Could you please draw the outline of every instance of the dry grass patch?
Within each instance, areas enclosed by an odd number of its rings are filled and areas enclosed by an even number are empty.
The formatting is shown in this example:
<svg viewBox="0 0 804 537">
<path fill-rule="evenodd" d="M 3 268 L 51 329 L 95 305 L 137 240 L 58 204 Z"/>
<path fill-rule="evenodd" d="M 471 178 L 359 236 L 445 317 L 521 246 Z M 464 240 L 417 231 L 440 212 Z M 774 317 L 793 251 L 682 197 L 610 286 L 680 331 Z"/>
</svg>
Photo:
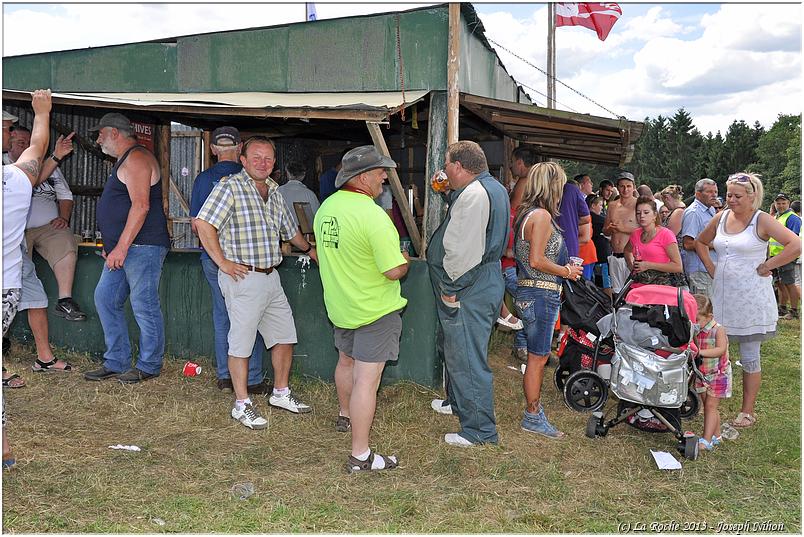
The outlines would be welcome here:
<svg viewBox="0 0 804 537">
<path fill-rule="evenodd" d="M 785 532 L 801 532 L 800 383 L 800 323 L 783 322 L 779 337 L 763 346 L 764 382 L 758 406 L 759 423 L 738 438 L 676 472 L 657 471 L 649 449 L 674 450 L 674 439 L 668 434 L 645 434 L 620 424 L 606 438 L 589 440 L 583 434 L 587 416 L 565 408 L 550 379 L 545 379 L 544 403 L 551 420 L 569 435 L 565 440 L 554 441 L 524 433 L 518 428 L 522 410 L 521 374 L 508 368 L 510 335 L 494 334 L 492 352 L 500 445 L 460 450 L 443 444 L 443 434 L 457 430 L 457 418 L 433 414 L 428 403 L 440 393 L 406 382 L 380 389 L 372 448 L 401 457 L 401 468 L 392 472 L 350 476 L 343 471 L 350 436 L 333 431 L 338 402 L 333 385 L 312 379 L 294 379 L 294 392 L 315 408 L 310 415 L 298 416 L 258 403 L 271 424 L 267 431 L 250 431 L 228 417 L 233 397 L 217 391 L 210 368 L 197 378 L 182 378 L 180 361 L 168 360 L 160 378 L 129 387 L 112 381 L 86 383 L 79 374 L 35 374 L 29 371 L 31 350 L 17 346 L 5 359 L 9 368 L 24 375 L 27 388 L 7 391 L 10 436 L 19 467 L 3 475 L 3 530 L 8 532 L 181 533 L 505 533 L 616 532 L 621 522 L 706 522 L 711 532 L 719 522 L 766 521 L 785 523 Z M 737 367 L 735 397 L 722 405 L 725 418 L 736 416 L 741 391 Z M 243 502 L 231 495 L 233 484 L 252 482 L 256 493 Z M 96 366 L 85 355 L 67 356 L 82 372 Z M 108 445 L 133 444 L 143 448 L 139 453 L 110 450 Z M 685 423 L 687 429 L 701 431 L 702 418 Z"/>
</svg>

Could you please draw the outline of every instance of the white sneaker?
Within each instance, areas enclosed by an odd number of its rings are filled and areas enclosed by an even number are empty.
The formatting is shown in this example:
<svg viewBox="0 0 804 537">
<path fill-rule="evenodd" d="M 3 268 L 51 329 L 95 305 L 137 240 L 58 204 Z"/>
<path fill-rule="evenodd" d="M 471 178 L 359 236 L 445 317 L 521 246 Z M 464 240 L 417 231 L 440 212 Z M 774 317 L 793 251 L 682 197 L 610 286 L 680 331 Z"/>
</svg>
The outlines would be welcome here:
<svg viewBox="0 0 804 537">
<path fill-rule="evenodd" d="M 510 322 L 510 319 L 515 318 L 511 313 L 506 318 L 500 317 L 496 320 L 496 323 L 511 330 L 523 330 L 524 326 L 521 319 L 517 319 L 516 323 Z"/>
<path fill-rule="evenodd" d="M 447 444 L 459 447 L 471 447 L 475 445 L 461 436 L 457 433 L 448 433 L 444 435 L 444 440 Z"/>
<path fill-rule="evenodd" d="M 431 403 L 431 408 L 436 412 L 440 414 L 448 415 L 452 415 L 451 405 L 445 404 L 445 401 L 441 399 L 434 399 Z"/>
<path fill-rule="evenodd" d="M 247 403 L 242 410 L 238 410 L 236 407 L 232 409 L 231 414 L 232 418 L 237 420 L 247 427 L 253 429 L 263 429 L 268 427 L 268 421 L 262 417 L 253 405 L 254 404 Z"/>
<path fill-rule="evenodd" d="M 298 400 L 289 392 L 282 396 L 271 395 L 269 399 L 269 404 L 273 406 L 285 409 L 293 413 L 307 413 L 311 411 L 311 407 Z"/>
</svg>

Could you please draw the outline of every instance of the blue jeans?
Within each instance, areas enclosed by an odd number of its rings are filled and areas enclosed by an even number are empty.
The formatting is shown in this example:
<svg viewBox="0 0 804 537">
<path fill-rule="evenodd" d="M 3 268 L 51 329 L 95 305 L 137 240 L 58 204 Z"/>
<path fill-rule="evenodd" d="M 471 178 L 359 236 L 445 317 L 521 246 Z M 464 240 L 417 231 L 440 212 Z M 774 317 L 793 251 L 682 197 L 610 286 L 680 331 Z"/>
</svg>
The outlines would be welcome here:
<svg viewBox="0 0 804 537">
<path fill-rule="evenodd" d="M 231 377 L 228 368 L 228 335 L 230 328 L 230 322 L 224 299 L 218 283 L 218 267 L 211 259 L 204 257 L 201 261 L 202 268 L 209 285 L 212 299 L 212 312 L 214 331 L 214 340 L 216 367 L 216 374 L 218 379 L 227 379 Z M 253 386 L 263 381 L 263 358 L 264 340 L 258 332 L 249 362 L 248 385 Z"/>
<path fill-rule="evenodd" d="M 106 348 L 104 365 L 107 369 L 120 373 L 131 369 L 131 349 L 124 307 L 126 300 L 130 298 L 131 308 L 140 331 L 139 344 L 140 356 L 134 367 L 145 373 L 158 375 L 162 366 L 165 345 L 164 324 L 159 295 L 159 285 L 162 267 L 168 249 L 162 246 L 142 245 L 133 244 L 128 251 L 123 268 L 113 271 L 104 265 L 94 296 L 97 312 L 103 329 Z"/>
<path fill-rule="evenodd" d="M 517 280 L 516 267 L 506 267 L 503 272 L 506 290 L 513 299 L 516 300 L 517 292 Z M 527 339 L 525 330 L 519 330 L 514 332 L 514 349 L 527 349 Z"/>
<path fill-rule="evenodd" d="M 519 287 L 516 299 L 516 306 L 524 325 L 523 333 L 526 332 L 528 352 L 540 356 L 545 356 L 550 354 L 552 339 L 561 304 L 561 296 L 559 292 L 540 288 L 528 287 Z"/>
</svg>

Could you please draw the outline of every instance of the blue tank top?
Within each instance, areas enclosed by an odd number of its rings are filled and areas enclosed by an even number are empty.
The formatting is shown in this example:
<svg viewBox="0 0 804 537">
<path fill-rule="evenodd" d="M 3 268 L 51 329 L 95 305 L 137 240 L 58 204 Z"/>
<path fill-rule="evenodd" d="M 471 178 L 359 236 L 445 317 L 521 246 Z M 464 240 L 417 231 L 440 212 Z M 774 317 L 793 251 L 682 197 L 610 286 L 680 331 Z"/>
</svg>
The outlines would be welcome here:
<svg viewBox="0 0 804 537">
<path fill-rule="evenodd" d="M 127 221 L 129 211 L 132 205 L 126 185 L 119 180 L 117 172 L 119 168 L 132 151 L 139 148 L 148 151 L 143 146 L 135 145 L 127 150 L 116 162 L 106 183 L 102 194 L 97 204 L 96 213 L 97 222 L 102 235 L 105 253 L 111 252 L 117 244 Z M 170 248 L 170 241 L 167 229 L 167 223 L 162 204 L 161 178 L 156 184 L 150 187 L 149 196 L 150 207 L 140 231 L 134 239 L 133 244 L 162 246 Z"/>
</svg>

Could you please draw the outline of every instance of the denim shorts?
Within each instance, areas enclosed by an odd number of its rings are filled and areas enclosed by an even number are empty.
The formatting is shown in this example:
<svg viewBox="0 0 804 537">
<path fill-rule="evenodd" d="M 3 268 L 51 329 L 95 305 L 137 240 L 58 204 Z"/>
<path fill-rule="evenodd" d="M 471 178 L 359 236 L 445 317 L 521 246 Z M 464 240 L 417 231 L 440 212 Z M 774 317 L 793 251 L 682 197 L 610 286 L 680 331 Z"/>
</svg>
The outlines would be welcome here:
<svg viewBox="0 0 804 537">
<path fill-rule="evenodd" d="M 541 356 L 550 355 L 552 337 L 560 309 L 561 299 L 560 292 L 538 288 L 528 287 L 518 287 L 515 304 L 518 311 L 518 315 L 524 324 L 524 328 L 527 338 L 527 348 L 529 353 Z"/>
</svg>

